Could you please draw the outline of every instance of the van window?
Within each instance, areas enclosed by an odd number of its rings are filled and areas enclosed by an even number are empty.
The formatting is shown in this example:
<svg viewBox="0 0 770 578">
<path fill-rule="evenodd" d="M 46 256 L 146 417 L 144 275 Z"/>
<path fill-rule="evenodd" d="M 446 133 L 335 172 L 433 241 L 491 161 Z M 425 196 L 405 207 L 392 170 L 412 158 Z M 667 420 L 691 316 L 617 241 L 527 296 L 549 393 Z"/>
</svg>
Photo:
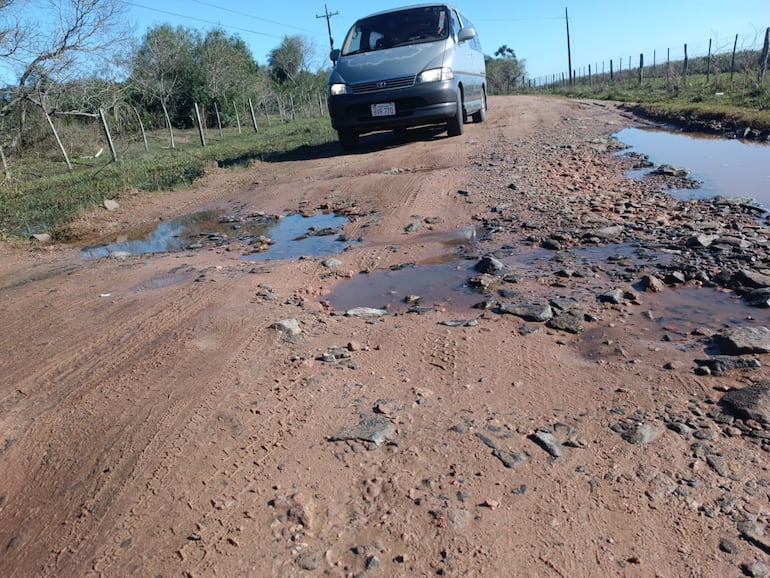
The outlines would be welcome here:
<svg viewBox="0 0 770 578">
<path fill-rule="evenodd" d="M 454 22 L 450 23 L 450 16 L 446 8 L 442 6 L 428 6 L 387 13 L 373 16 L 358 21 L 350 30 L 343 44 L 341 54 L 346 55 L 397 46 L 446 39 Z"/>
</svg>

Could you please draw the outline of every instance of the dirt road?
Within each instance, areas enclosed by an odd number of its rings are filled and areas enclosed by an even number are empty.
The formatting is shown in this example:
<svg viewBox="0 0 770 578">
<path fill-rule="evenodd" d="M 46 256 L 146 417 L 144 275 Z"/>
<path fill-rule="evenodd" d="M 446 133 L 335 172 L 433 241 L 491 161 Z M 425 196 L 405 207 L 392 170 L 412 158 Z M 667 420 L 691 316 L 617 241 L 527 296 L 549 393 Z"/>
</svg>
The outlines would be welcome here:
<svg viewBox="0 0 770 578">
<path fill-rule="evenodd" d="M 693 372 L 694 359 L 704 356 L 702 333 L 656 322 L 654 296 L 629 290 L 646 272 L 636 260 L 614 275 L 590 261 L 516 260 L 534 250 L 562 256 L 558 232 L 568 227 L 588 231 L 601 247 L 630 211 L 645 217 L 650 237 L 677 220 L 676 206 L 646 184 L 626 180 L 609 135 L 634 122 L 610 105 L 514 96 L 492 100 L 486 124 L 469 124 L 461 138 L 425 133 L 402 141 L 383 135 L 364 138 L 359 153 L 340 155 L 335 145 L 302 151 L 302 156 L 233 170 L 215 169 L 188 191 L 125 195 L 117 211 L 96 210 L 71 226 L 78 244 L 27 249 L 5 248 L 0 255 L 0 536 L 0 576 L 709 576 L 766 575 L 770 476 L 762 424 L 752 423 L 754 437 L 722 415 L 716 404 L 725 390 L 765 378 L 765 368 L 706 376 Z M 330 263 L 327 255 L 291 260 L 246 260 L 247 244 L 225 239 L 166 254 L 84 259 L 80 247 L 192 212 L 219 209 L 237 223 L 266 215 L 332 210 L 349 218 L 341 233 L 351 244 Z M 471 266 L 484 254 L 507 248 L 512 256 L 503 285 L 473 299 L 573 300 L 583 313 L 570 331 L 513 314 L 455 303 L 441 288 L 438 302 L 417 294 L 412 313 L 403 308 L 405 295 L 394 293 L 389 313 L 380 317 L 347 316 L 335 301 L 339 287 L 390 271 L 420 277 L 423 265 Z M 385 302 L 363 298 L 353 306 L 382 308 Z M 621 288 L 619 300 L 605 293 Z"/>
</svg>

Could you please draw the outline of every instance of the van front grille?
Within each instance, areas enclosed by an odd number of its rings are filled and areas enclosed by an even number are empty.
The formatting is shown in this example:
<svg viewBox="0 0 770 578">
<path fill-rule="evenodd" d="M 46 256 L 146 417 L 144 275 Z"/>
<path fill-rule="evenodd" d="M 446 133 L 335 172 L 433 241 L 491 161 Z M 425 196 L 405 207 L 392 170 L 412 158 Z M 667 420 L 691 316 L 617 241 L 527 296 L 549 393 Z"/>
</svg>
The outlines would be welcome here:
<svg viewBox="0 0 770 578">
<path fill-rule="evenodd" d="M 402 77 L 373 82 L 360 83 L 351 85 L 352 90 L 354 94 L 365 94 L 412 87 L 415 81 L 415 76 L 409 76 L 407 77 Z"/>
</svg>

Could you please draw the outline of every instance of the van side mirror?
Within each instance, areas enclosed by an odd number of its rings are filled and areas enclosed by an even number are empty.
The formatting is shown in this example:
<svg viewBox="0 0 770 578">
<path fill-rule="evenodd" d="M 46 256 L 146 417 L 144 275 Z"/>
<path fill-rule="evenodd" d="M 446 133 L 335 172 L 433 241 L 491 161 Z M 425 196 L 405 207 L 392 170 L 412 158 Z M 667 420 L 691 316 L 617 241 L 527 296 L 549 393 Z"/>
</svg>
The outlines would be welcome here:
<svg viewBox="0 0 770 578">
<path fill-rule="evenodd" d="M 476 33 L 475 28 L 471 27 L 464 27 L 459 30 L 458 36 L 458 42 L 462 42 L 476 37 Z"/>
<path fill-rule="evenodd" d="M 331 61 L 337 63 L 335 62 L 339 59 L 340 53 L 340 49 L 332 49 L 329 56 L 330 56 Z"/>
</svg>

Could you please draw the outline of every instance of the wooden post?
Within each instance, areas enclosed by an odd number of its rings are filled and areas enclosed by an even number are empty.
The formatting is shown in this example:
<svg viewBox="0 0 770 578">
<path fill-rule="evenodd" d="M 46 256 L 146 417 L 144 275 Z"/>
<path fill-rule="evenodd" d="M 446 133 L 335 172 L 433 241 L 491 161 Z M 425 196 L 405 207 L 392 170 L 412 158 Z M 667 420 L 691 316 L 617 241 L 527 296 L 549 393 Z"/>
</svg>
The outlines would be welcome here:
<svg viewBox="0 0 770 578">
<path fill-rule="evenodd" d="M 259 131 L 256 117 L 251 98 L 249 97 L 248 101 L 251 115 L 252 119 L 253 125 L 255 132 Z"/>
<path fill-rule="evenodd" d="M 640 86 L 642 85 L 643 81 L 643 73 L 644 61 L 644 57 L 643 53 L 640 53 L 639 63 L 639 67 L 638 80 Z"/>
<path fill-rule="evenodd" d="M 262 98 L 262 107 L 264 111 L 268 125 L 268 127 L 271 127 L 271 119 L 267 105 L 266 101 Z"/>
<path fill-rule="evenodd" d="M 238 132 L 239 135 L 242 134 L 241 127 L 240 119 L 239 117 L 238 108 L 235 102 L 235 101 L 232 102 L 235 114 Z"/>
<path fill-rule="evenodd" d="M 609 62 L 610 74 L 610 82 L 613 83 L 614 81 L 614 75 L 613 66 L 614 60 L 610 60 Z"/>
<path fill-rule="evenodd" d="M 194 103 L 194 109 L 196 120 L 198 127 L 201 144 L 204 148 L 206 146 L 204 130 L 201 122 L 201 118 L 198 105 L 197 103 Z"/>
<path fill-rule="evenodd" d="M 711 61 L 712 43 L 712 39 L 709 39 L 709 44 L 707 62 L 707 80 L 706 84 L 708 85 L 710 80 L 711 68 Z"/>
<path fill-rule="evenodd" d="M 733 83 L 734 72 L 735 66 L 735 60 L 738 38 L 738 34 L 735 35 L 733 50 L 732 53 L 730 73 L 730 80 L 731 86 Z"/>
<path fill-rule="evenodd" d="M 118 158 L 114 143 L 112 139 L 103 109 L 99 107 L 99 115 L 104 133 L 106 137 L 113 161 L 118 163 Z"/>
<path fill-rule="evenodd" d="M 764 81 L 765 76 L 768 64 L 768 59 L 770 56 L 770 27 L 768 27 L 765 32 L 764 43 L 760 63 L 759 84 L 761 85 Z"/>
<path fill-rule="evenodd" d="M 217 120 L 220 137 L 223 137 L 223 132 L 221 118 L 218 108 L 218 104 L 215 100 L 214 103 L 215 112 Z"/>
<path fill-rule="evenodd" d="M 69 171 L 73 171 L 73 168 L 67 153 L 55 127 L 53 123 L 49 113 L 45 107 L 43 107 L 43 111 L 47 121 L 55 137 L 55 139 L 58 145 L 67 165 Z"/>
<path fill-rule="evenodd" d="M 588 84 L 590 88 L 592 85 L 592 71 L 590 63 L 588 66 Z"/>
<path fill-rule="evenodd" d="M 5 181 L 10 180 L 11 177 L 9 169 L 5 155 L 2 146 L 0 146 L 0 160 L 2 160 L 2 165 L 4 170 L 5 176 Z"/>
<path fill-rule="evenodd" d="M 145 151 L 147 153 L 149 153 L 148 143 L 144 126 L 140 115 L 136 107 L 132 107 L 137 118 L 140 128 L 143 139 Z"/>
<path fill-rule="evenodd" d="M 683 74 L 683 81 L 685 87 L 687 85 L 688 63 L 688 57 L 687 44 L 684 44 L 684 51 Z"/>
</svg>

